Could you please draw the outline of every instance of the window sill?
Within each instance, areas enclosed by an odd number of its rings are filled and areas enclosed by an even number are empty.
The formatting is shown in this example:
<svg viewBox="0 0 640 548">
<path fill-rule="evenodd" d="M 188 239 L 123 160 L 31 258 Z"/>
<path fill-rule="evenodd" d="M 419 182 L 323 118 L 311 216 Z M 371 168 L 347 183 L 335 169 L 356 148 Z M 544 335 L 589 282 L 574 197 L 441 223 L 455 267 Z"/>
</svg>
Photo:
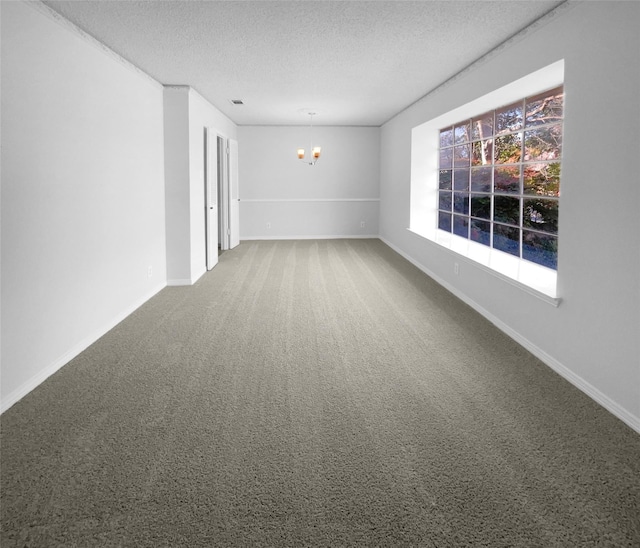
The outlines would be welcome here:
<svg viewBox="0 0 640 548">
<path fill-rule="evenodd" d="M 419 231 L 408 227 L 409 231 L 442 247 L 454 256 L 464 258 L 477 267 L 557 308 L 562 300 L 557 295 L 557 272 L 553 270 L 477 243 L 437 229 L 426 232 Z"/>
</svg>

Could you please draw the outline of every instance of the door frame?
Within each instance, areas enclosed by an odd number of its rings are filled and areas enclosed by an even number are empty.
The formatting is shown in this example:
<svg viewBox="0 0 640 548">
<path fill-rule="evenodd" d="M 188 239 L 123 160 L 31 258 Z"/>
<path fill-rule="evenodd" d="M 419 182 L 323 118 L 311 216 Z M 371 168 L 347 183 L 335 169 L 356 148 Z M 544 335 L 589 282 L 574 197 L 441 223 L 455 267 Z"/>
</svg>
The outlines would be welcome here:
<svg viewBox="0 0 640 548">
<path fill-rule="evenodd" d="M 218 224 L 218 191 L 219 181 L 217 171 L 218 158 L 217 149 L 213 147 L 213 138 L 215 134 L 211 128 L 204 127 L 204 190 L 205 198 L 204 202 L 205 212 L 205 254 L 206 270 L 208 271 L 214 268 L 218 261 L 218 243 L 219 239 L 218 232 L 219 228 Z"/>
<path fill-rule="evenodd" d="M 218 161 L 219 193 L 219 241 L 221 250 L 226 250 L 230 249 L 229 240 L 230 227 L 229 204 L 230 189 L 229 184 L 229 172 L 228 168 L 229 160 L 228 138 L 224 135 L 218 132 L 217 139 Z"/>
<path fill-rule="evenodd" d="M 221 132 L 211 128 L 216 137 L 218 161 L 218 194 L 219 244 L 221 250 L 229 250 L 239 244 L 239 210 L 237 151 L 238 146 L 236 140 L 231 139 Z M 233 146 L 235 157 L 231 159 L 231 150 Z"/>
</svg>

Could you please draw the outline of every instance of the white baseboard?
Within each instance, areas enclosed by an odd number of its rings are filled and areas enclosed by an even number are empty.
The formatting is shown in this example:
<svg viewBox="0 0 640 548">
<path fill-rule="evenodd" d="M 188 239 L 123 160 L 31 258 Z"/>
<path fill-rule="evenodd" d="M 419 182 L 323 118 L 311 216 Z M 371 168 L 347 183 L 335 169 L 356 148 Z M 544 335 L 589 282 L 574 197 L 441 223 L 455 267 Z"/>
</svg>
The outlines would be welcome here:
<svg viewBox="0 0 640 548">
<path fill-rule="evenodd" d="M 200 271 L 195 273 L 191 278 L 185 279 L 167 279 L 167 286 L 190 286 L 194 284 L 207 272 L 206 267 Z"/>
<path fill-rule="evenodd" d="M 170 279 L 172 280 L 167 280 L 167 286 L 189 286 L 193 284 L 192 280 L 190 279 Z"/>
<path fill-rule="evenodd" d="M 34 389 L 49 377 L 90 346 L 133 312 L 165 287 L 164 282 L 156 287 L 142 298 L 138 300 L 119 314 L 118 314 L 105 324 L 102 328 L 97 330 L 82 340 L 49 365 L 43 368 L 39 373 L 35 375 L 7 396 L 0 405 L 0 414 L 3 413 Z"/>
<path fill-rule="evenodd" d="M 364 235 L 358 234 L 360 235 L 322 235 L 286 236 L 246 236 L 240 237 L 241 241 L 264 240 L 293 240 L 338 239 L 377 239 L 380 237 L 376 234 Z"/>
<path fill-rule="evenodd" d="M 193 276 L 192 277 L 191 285 L 195 284 L 207 271 L 206 266 L 199 271 L 195 272 Z"/>
<path fill-rule="evenodd" d="M 637 432 L 640 433 L 640 419 L 622 407 L 588 382 L 534 344 L 525 337 L 500 320 L 466 295 L 435 274 L 429 269 L 414 259 L 383 237 L 379 237 L 379 239 L 454 295 L 474 309 L 511 338 L 576 387 Z"/>
</svg>

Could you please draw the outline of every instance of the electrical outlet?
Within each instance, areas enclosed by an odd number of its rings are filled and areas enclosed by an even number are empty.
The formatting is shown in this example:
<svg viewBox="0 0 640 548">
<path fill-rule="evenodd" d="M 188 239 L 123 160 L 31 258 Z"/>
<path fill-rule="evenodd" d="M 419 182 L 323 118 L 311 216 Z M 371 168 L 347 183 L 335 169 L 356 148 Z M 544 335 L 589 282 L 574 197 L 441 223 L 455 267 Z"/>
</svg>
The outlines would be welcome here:
<svg viewBox="0 0 640 548">
<path fill-rule="evenodd" d="M 454 273 L 456 276 L 459 275 L 459 263 L 454 263 Z"/>
<path fill-rule="evenodd" d="M 366 227 L 365 226 L 365 221 L 361 221 L 360 226 L 362 228 Z"/>
<path fill-rule="evenodd" d="M 271 223 L 269 222 L 266 223 L 266 228 L 269 229 L 271 229 Z"/>
<path fill-rule="evenodd" d="M 153 275 L 153 271 L 152 266 L 148 266 L 148 278 L 151 278 Z"/>
</svg>

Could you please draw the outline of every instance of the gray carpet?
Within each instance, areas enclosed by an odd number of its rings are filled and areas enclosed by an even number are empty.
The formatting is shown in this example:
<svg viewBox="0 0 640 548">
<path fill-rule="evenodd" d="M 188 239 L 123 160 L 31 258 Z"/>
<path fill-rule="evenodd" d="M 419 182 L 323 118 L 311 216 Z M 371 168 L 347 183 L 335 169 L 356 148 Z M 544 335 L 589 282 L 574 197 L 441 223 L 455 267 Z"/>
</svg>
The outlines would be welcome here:
<svg viewBox="0 0 640 548">
<path fill-rule="evenodd" d="M 21 546 L 221 546 L 415 546 L 432 547 L 477 546 L 640 546 L 640 436 L 588 398 L 378 240 L 247 242 L 221 256 L 219 265 L 191 288 L 167 288 L 1 416 L 1 547 Z"/>
</svg>

